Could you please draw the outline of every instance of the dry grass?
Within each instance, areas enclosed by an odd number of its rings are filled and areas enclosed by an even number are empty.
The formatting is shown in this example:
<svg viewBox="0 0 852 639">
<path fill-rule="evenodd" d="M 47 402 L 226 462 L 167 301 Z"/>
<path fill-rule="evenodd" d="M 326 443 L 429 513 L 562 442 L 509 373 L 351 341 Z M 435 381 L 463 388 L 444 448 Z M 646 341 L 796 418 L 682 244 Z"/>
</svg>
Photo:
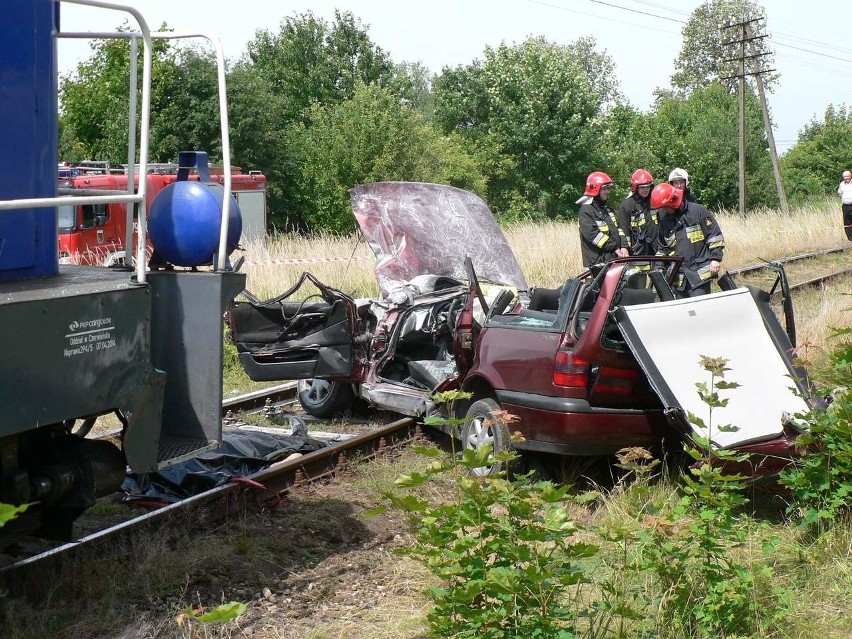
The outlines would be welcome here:
<svg viewBox="0 0 852 639">
<path fill-rule="evenodd" d="M 807 367 L 817 369 L 823 366 L 827 359 L 827 353 L 832 349 L 831 330 L 852 326 L 852 296 L 850 296 L 850 278 L 846 277 L 798 293 L 795 299 L 798 355 Z"/>
<path fill-rule="evenodd" d="M 355 236 L 340 237 L 323 235 L 311 238 L 279 235 L 267 240 L 250 243 L 246 248 L 247 263 L 242 270 L 248 274 L 248 289 L 262 297 L 270 297 L 278 294 L 294 283 L 303 270 L 309 270 L 323 282 L 359 297 L 368 297 L 376 294 L 372 254 L 367 246 Z M 725 234 L 727 247 L 724 267 L 733 269 L 757 262 L 760 258 L 769 259 L 842 245 L 847 242 L 840 225 L 840 214 L 834 207 L 811 205 L 795 209 L 786 217 L 776 210 L 755 211 L 744 219 L 734 212 L 719 213 L 719 221 Z M 560 286 L 566 278 L 579 272 L 582 266 L 577 222 L 520 223 L 507 227 L 505 233 L 531 286 Z M 313 260 L 319 258 L 338 258 L 346 261 L 297 264 L 271 264 L 274 259 L 298 259 Z"/>
</svg>

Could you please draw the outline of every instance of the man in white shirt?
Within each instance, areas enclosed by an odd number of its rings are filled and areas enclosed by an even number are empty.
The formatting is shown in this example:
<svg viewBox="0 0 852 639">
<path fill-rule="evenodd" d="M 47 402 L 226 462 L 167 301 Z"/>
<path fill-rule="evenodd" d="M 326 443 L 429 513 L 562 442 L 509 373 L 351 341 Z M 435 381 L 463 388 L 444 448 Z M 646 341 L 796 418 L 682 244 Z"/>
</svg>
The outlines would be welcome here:
<svg viewBox="0 0 852 639">
<path fill-rule="evenodd" d="M 852 174 L 848 169 L 842 173 L 842 180 L 837 190 L 837 194 L 841 197 L 843 216 L 843 223 L 845 232 L 848 239 L 852 242 Z"/>
</svg>

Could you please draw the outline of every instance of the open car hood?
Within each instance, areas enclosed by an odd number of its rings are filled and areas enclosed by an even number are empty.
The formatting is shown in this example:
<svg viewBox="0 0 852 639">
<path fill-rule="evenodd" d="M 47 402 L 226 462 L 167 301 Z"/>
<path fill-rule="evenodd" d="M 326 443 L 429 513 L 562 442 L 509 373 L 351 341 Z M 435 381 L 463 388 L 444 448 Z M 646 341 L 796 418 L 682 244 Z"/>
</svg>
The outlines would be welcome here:
<svg viewBox="0 0 852 639">
<path fill-rule="evenodd" d="M 375 272 L 383 298 L 390 291 L 420 275 L 448 276 L 462 281 L 467 279 L 464 262 L 466 256 L 470 256 L 479 279 L 527 290 L 528 286 L 515 257 L 493 215 L 480 198 L 464 190 L 444 185 L 408 182 L 380 182 L 361 185 L 350 190 L 353 212 L 368 244 L 376 256 Z"/>
<path fill-rule="evenodd" d="M 717 448 L 731 448 L 781 437 L 784 433 L 785 416 L 808 412 L 810 407 L 805 399 L 809 389 L 796 372 L 790 353 L 766 325 L 756 302 L 747 288 L 738 289 L 696 297 L 636 306 L 625 306 L 616 310 L 616 318 L 621 332 L 669 415 L 674 415 L 685 431 L 707 438 L 709 433 L 689 418 L 689 413 L 696 415 L 713 428 L 708 437 Z M 739 383 L 739 388 L 720 390 L 720 398 L 729 400 L 727 406 L 713 409 L 711 425 L 708 406 L 699 398 L 696 383 L 704 382 L 710 391 L 710 374 L 699 365 L 701 356 L 727 359 L 725 381 Z M 731 431 L 719 429 L 729 425 L 737 428 Z"/>
</svg>

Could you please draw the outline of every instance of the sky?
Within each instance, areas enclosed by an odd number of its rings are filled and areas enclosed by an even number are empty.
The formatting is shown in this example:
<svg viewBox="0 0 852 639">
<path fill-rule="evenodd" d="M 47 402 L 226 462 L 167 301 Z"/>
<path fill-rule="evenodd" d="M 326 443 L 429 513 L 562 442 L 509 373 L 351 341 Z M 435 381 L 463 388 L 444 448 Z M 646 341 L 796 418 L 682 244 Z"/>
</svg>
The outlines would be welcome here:
<svg viewBox="0 0 852 639">
<path fill-rule="evenodd" d="M 697 0 L 433 0 L 424 3 L 401 0 L 320 0 L 292 2 L 285 0 L 207 0 L 197 3 L 174 0 L 123 0 L 122 4 L 137 8 L 154 31 L 164 22 L 176 31 L 217 35 L 228 59 L 239 59 L 258 30 L 277 32 L 284 18 L 309 11 L 331 23 L 335 9 L 351 12 L 365 27 L 372 41 L 387 52 L 395 62 L 420 62 L 437 74 L 445 66 L 465 65 L 483 57 L 486 46 L 521 44 L 529 36 L 542 36 L 556 44 L 569 44 L 584 36 L 596 37 L 598 51 L 606 51 L 613 60 L 621 91 L 632 105 L 646 112 L 651 106 L 655 88 L 667 88 L 682 44 L 681 31 L 693 10 L 702 3 Z M 768 100 L 775 125 L 774 133 L 779 154 L 794 145 L 800 129 L 814 118 L 821 120 L 828 105 L 852 104 L 852 42 L 848 38 L 848 2 L 837 0 L 764 0 L 770 45 L 775 52 L 774 68 L 781 78 Z M 126 19 L 136 26 L 130 14 L 62 2 L 60 21 L 62 31 L 112 31 Z M 70 72 L 91 53 L 87 41 L 60 39 L 58 47 L 60 72 Z M 803 9 L 818 4 L 818 10 Z"/>
</svg>

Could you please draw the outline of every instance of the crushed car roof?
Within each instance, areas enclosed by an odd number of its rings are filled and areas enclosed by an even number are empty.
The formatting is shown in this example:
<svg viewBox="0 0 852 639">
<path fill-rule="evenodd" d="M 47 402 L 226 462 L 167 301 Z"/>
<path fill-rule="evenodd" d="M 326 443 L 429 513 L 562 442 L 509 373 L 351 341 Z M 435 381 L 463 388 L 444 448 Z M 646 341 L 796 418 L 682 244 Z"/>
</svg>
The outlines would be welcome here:
<svg viewBox="0 0 852 639">
<path fill-rule="evenodd" d="M 459 280 L 467 280 L 464 264 L 465 257 L 470 256 L 478 277 L 483 280 L 513 286 L 522 291 L 529 287 L 517 261 L 492 213 L 481 199 L 472 193 L 451 186 L 413 182 L 379 182 L 357 186 L 350 190 L 353 212 L 368 244 L 376 256 L 376 276 L 382 295 L 420 275 L 427 274 L 452 277 Z"/>
</svg>

